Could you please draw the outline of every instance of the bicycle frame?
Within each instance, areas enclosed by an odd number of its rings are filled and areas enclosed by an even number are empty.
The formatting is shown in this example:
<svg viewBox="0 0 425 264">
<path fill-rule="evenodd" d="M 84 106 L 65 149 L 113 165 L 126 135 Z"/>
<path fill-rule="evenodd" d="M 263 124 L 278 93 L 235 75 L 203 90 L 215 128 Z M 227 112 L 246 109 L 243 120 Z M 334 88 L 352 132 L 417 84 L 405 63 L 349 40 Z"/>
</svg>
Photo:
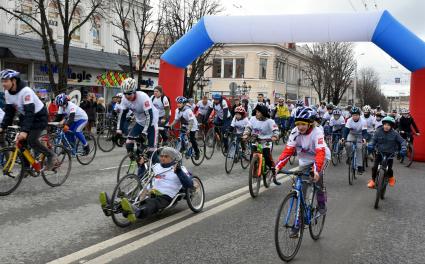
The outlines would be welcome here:
<svg viewBox="0 0 425 264">
<path fill-rule="evenodd" d="M 36 172 L 40 172 L 42 169 L 40 162 L 34 158 L 28 148 L 24 147 L 22 143 L 18 141 L 19 142 L 16 142 L 15 150 L 14 150 L 12 155 L 7 161 L 3 168 L 3 172 L 8 173 L 10 173 L 15 164 L 17 158 L 18 152 L 21 152 L 25 159 L 29 162 L 31 166 Z M 39 160 L 44 160 L 44 154 L 42 153 L 41 152 Z"/>
</svg>

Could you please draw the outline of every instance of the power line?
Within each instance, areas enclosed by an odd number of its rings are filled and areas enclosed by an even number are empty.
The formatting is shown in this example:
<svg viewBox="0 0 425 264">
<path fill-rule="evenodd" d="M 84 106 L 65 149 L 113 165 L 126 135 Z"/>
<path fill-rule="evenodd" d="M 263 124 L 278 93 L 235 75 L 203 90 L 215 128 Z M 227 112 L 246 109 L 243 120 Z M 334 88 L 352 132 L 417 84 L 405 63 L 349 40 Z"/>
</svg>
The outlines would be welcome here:
<svg viewBox="0 0 425 264">
<path fill-rule="evenodd" d="M 349 3 L 354 11 L 357 12 L 357 11 L 351 0 L 348 0 Z"/>
</svg>

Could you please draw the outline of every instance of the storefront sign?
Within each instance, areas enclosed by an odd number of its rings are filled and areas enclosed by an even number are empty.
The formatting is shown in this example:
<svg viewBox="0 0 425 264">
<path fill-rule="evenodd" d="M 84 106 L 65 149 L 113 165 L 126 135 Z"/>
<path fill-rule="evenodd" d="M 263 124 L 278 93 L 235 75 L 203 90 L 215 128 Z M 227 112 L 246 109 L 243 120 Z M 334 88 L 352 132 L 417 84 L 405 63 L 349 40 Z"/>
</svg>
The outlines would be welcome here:
<svg viewBox="0 0 425 264">
<path fill-rule="evenodd" d="M 69 66 L 67 72 L 68 82 L 69 84 L 86 85 L 97 85 L 97 80 L 92 76 L 97 76 L 101 71 L 94 69 L 84 69 L 84 68 Z M 34 73 L 34 82 L 49 82 L 48 72 L 48 68 L 47 64 L 35 64 Z M 58 67 L 54 65 L 52 69 L 55 81 L 56 83 L 58 80 Z"/>
<path fill-rule="evenodd" d="M 146 63 L 145 68 L 144 66 L 143 71 L 153 73 L 159 73 L 160 61 L 159 59 L 149 59 Z"/>
</svg>

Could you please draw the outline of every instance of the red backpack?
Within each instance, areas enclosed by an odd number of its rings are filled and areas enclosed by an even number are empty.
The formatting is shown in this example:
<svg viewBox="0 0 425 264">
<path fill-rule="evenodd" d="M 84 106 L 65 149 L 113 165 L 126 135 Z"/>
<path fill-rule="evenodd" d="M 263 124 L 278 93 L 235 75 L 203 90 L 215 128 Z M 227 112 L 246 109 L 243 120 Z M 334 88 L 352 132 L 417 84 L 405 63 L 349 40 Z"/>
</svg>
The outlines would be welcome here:
<svg viewBox="0 0 425 264">
<path fill-rule="evenodd" d="M 222 96 L 222 100 L 225 100 L 227 104 L 229 110 L 230 110 L 232 106 L 230 101 L 226 96 Z"/>
</svg>

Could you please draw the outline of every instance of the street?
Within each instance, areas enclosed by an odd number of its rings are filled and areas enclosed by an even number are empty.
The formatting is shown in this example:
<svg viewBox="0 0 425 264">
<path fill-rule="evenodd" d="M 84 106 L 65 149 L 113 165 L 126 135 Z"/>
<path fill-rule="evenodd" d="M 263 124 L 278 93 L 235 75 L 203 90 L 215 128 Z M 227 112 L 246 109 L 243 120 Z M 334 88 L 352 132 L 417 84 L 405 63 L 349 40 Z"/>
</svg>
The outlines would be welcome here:
<svg viewBox="0 0 425 264">
<path fill-rule="evenodd" d="M 276 212 L 280 203 L 290 188 L 291 181 L 284 176 L 279 180 L 284 184 L 266 189 L 262 186 L 260 196 L 253 200 L 248 193 L 248 172 L 236 164 L 231 174 L 225 174 L 223 156 L 216 152 L 212 160 L 207 160 L 199 167 L 194 167 L 189 160 L 184 162 L 196 175 L 201 176 L 206 192 L 206 202 L 203 213 L 195 214 L 188 210 L 186 202 L 182 201 L 174 208 L 124 229 L 115 226 L 110 218 L 105 217 L 99 206 L 98 195 L 101 190 L 111 193 L 115 185 L 117 166 L 125 152 L 123 148 L 117 148 L 109 153 L 98 152 L 94 162 L 86 167 L 74 161 L 70 177 L 63 186 L 55 188 L 48 187 L 41 178 L 26 178 L 13 194 L 0 198 L 0 263 L 103 263 L 107 262 L 116 263 L 282 263 L 276 252 L 274 241 L 274 224 Z M 395 161 L 396 186 L 387 190 L 386 200 L 381 201 L 378 211 L 373 208 L 375 192 L 366 188 L 367 180 L 370 176 L 370 168 L 354 182 L 353 186 L 348 185 L 346 164 L 328 167 L 325 179 L 328 195 L 328 211 L 324 230 L 319 241 L 313 241 L 306 230 L 301 247 L 292 263 L 424 263 L 423 239 L 425 232 L 422 227 L 425 223 L 425 202 L 422 197 L 425 184 L 425 164 L 416 162 L 409 169 Z M 284 146 L 280 145 L 273 150 L 275 159 Z"/>
</svg>

